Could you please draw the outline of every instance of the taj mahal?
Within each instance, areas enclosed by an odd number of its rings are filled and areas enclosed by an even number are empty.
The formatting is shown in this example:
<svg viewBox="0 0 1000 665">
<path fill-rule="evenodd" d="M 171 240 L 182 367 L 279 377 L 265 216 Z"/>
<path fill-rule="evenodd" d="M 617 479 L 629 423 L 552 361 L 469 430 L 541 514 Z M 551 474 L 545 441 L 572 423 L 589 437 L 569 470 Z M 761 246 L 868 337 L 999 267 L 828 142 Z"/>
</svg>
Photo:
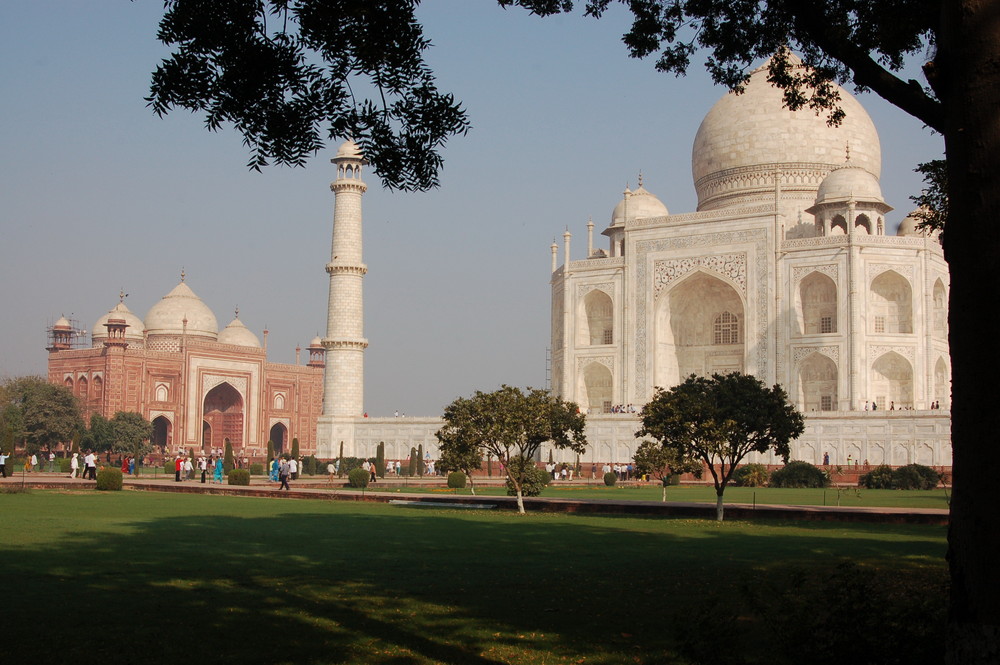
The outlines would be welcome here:
<svg viewBox="0 0 1000 665">
<path fill-rule="evenodd" d="M 782 387 L 806 417 L 806 433 L 792 444 L 792 459 L 843 465 L 849 459 L 871 463 L 950 465 L 950 365 L 947 335 L 948 271 L 938 237 L 918 232 L 912 214 L 892 233 L 884 216 L 893 209 L 880 190 L 881 155 L 878 132 L 866 111 L 848 91 L 839 89 L 845 120 L 835 128 L 809 110 L 789 111 L 762 67 L 753 72 L 743 94 L 726 93 L 706 114 L 692 144 L 692 174 L 698 202 L 694 212 L 674 213 L 639 181 L 614 202 L 602 243 L 595 244 L 593 220 L 586 223 L 586 251 L 571 252 L 571 231 L 551 247 L 551 389 L 587 413 L 588 462 L 630 462 L 639 443 L 636 433 L 638 412 L 657 387 L 670 388 L 689 376 L 741 371 Z M 334 156 L 334 219 L 330 260 L 325 267 L 329 282 L 326 335 L 311 342 L 308 366 L 269 364 L 264 346 L 235 319 L 222 334 L 183 281 L 143 321 L 119 306 L 95 324 L 93 349 L 77 350 L 56 343 L 50 350 L 49 379 L 74 385 L 99 378 L 103 393 L 91 409 L 111 413 L 109 404 L 132 405 L 149 418 L 158 418 L 165 437 L 192 446 L 221 433 L 259 449 L 269 437 L 300 436 L 305 451 L 327 459 L 341 454 L 370 458 L 381 441 L 388 459 L 404 459 L 419 445 L 435 459 L 440 417 L 369 418 L 364 408 L 364 312 L 363 209 L 365 160 L 355 142 L 346 141 Z M 746 461 L 778 462 L 767 454 Z M 555 461 L 572 461 L 556 449 Z"/>
</svg>

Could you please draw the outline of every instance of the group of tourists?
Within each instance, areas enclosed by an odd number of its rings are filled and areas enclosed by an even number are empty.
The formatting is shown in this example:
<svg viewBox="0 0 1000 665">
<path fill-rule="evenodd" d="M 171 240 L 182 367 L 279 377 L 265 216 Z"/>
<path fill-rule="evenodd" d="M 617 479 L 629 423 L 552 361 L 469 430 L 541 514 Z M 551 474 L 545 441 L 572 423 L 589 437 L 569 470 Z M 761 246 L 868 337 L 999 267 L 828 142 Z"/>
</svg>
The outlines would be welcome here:
<svg viewBox="0 0 1000 665">
<path fill-rule="evenodd" d="M 88 449 L 82 459 L 82 473 L 81 478 L 84 479 L 96 480 L 96 473 L 97 457 L 93 452 Z M 70 478 L 76 478 L 81 469 L 81 460 L 78 452 L 73 452 L 70 462 Z"/>
<path fill-rule="evenodd" d="M 567 464 L 557 464 L 550 462 L 545 465 L 546 472 L 549 473 L 553 481 L 564 480 L 562 481 L 572 480 L 575 470 L 573 467 Z"/>
<path fill-rule="evenodd" d="M 200 457 L 194 462 L 190 456 L 179 454 L 174 459 L 175 482 L 194 479 L 194 472 L 196 463 L 200 474 L 200 480 L 201 484 L 210 483 L 223 483 L 224 465 L 223 457 L 217 456 Z"/>
</svg>

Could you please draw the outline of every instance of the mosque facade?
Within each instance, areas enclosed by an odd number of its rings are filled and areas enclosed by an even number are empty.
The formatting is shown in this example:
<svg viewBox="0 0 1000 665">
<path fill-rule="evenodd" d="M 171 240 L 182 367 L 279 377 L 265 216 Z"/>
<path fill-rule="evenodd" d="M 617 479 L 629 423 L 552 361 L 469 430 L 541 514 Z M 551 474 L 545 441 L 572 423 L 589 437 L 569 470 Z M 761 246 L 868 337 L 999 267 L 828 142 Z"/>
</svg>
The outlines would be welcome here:
<svg viewBox="0 0 1000 665">
<path fill-rule="evenodd" d="M 230 441 L 237 456 L 264 457 L 269 439 L 278 451 L 289 452 L 293 438 L 298 438 L 302 455 L 315 453 L 316 422 L 321 410 L 325 352 L 318 337 L 308 347 L 308 363 L 292 365 L 268 362 L 266 348 L 267 330 L 264 345 L 243 323 L 238 315 L 220 332 L 213 311 L 192 291 L 182 276 L 181 282 L 151 308 L 143 320 L 131 312 L 120 297 L 120 302 L 93 325 L 89 347 L 81 348 L 79 331 L 65 318 L 60 318 L 49 330 L 48 378 L 51 382 L 64 385 L 78 397 L 86 419 L 95 413 L 111 418 L 118 411 L 138 412 L 154 424 L 153 443 L 168 453 L 182 450 L 219 451 Z"/>
<path fill-rule="evenodd" d="M 640 182 L 614 206 L 603 247 L 595 247 L 592 222 L 588 224 L 585 259 L 573 259 L 569 230 L 551 249 L 551 389 L 564 399 L 577 402 L 587 414 L 589 449 L 581 462 L 629 461 L 637 448 L 638 412 L 659 387 L 670 388 L 689 376 L 738 371 L 753 374 L 769 385 L 780 384 L 806 417 L 806 431 L 792 446 L 792 458 L 812 462 L 950 465 L 950 361 L 947 336 L 948 271 L 938 237 L 918 233 L 912 214 L 891 234 L 885 216 L 892 208 L 880 192 L 881 152 L 878 134 L 867 112 L 851 94 L 840 89 L 845 120 L 835 128 L 809 110 L 789 111 L 762 67 L 752 73 L 743 95 L 725 94 L 706 115 L 695 138 L 692 153 L 692 173 L 698 200 L 696 211 L 674 214 Z M 370 419 L 362 412 L 362 279 L 367 269 L 361 259 L 362 155 L 350 141 L 337 152 L 338 178 L 330 187 L 336 194 L 327 336 L 322 340 L 329 362 L 317 440 L 321 454 L 335 455 L 343 442 L 345 453 L 367 457 L 384 441 L 388 458 L 405 458 L 419 444 L 434 458 L 440 418 Z M 779 462 L 768 453 L 747 461 Z M 574 462 L 555 449 L 555 461 Z"/>
</svg>

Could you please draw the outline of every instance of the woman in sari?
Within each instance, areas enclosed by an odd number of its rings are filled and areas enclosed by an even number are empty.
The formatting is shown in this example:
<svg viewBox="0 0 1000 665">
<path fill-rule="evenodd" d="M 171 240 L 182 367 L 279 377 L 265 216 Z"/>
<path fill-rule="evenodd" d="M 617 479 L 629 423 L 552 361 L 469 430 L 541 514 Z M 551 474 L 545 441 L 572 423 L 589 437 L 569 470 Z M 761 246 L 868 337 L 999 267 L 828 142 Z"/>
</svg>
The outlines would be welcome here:
<svg viewBox="0 0 1000 665">
<path fill-rule="evenodd" d="M 215 460 L 214 475 L 214 482 L 222 484 L 223 472 L 224 467 L 223 463 L 223 459 L 220 457 Z"/>
</svg>

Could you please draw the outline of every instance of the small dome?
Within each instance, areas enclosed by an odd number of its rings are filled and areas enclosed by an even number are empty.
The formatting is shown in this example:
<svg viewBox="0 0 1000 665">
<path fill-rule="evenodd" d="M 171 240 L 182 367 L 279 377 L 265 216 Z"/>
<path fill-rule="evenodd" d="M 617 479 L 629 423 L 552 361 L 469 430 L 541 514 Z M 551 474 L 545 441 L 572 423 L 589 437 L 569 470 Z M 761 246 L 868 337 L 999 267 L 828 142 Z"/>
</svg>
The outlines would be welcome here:
<svg viewBox="0 0 1000 665">
<path fill-rule="evenodd" d="M 624 198 L 617 204 L 612 214 L 611 221 L 612 226 L 622 225 L 627 221 L 665 216 L 669 214 L 668 210 L 664 203 L 641 185 L 633 192 L 626 189 Z"/>
<path fill-rule="evenodd" d="M 116 306 L 96 321 L 92 328 L 92 342 L 96 347 L 100 341 L 108 338 L 108 330 L 105 324 L 111 319 L 122 319 L 126 321 L 125 338 L 132 345 L 143 340 L 144 323 L 138 316 L 131 312 L 123 302 L 119 302 Z"/>
<path fill-rule="evenodd" d="M 72 327 L 69 321 L 65 316 L 61 316 L 53 325 L 53 329 L 68 330 L 72 330 Z"/>
<path fill-rule="evenodd" d="M 922 208 L 917 208 L 907 215 L 901 222 L 896 232 L 896 236 L 913 237 L 929 237 L 936 238 L 940 236 L 940 231 L 936 229 L 928 231 L 924 231 L 917 227 L 925 220 L 921 217 Z"/>
<path fill-rule="evenodd" d="M 196 337 L 205 337 L 215 340 L 218 336 L 218 325 L 214 314 L 200 298 L 182 281 L 149 310 L 144 321 L 147 335 L 182 335 L 185 331 L 185 318 L 186 320 L 186 335 Z"/>
<path fill-rule="evenodd" d="M 322 341 L 320 337 L 316 335 L 311 341 L 308 348 L 323 348 Z"/>
<path fill-rule="evenodd" d="M 231 322 L 218 334 L 218 343 L 257 348 L 261 348 L 261 344 L 255 334 L 250 331 L 237 317 Z"/>
<path fill-rule="evenodd" d="M 333 160 L 345 159 L 362 160 L 363 157 L 359 147 L 354 141 L 349 139 L 340 145 L 336 154 Z"/>
<path fill-rule="evenodd" d="M 883 197 L 877 177 L 865 169 L 853 165 L 847 164 L 834 170 L 823 180 L 818 189 L 815 203 L 819 205 L 824 203 L 853 201 L 868 203 L 884 203 Z"/>
</svg>

